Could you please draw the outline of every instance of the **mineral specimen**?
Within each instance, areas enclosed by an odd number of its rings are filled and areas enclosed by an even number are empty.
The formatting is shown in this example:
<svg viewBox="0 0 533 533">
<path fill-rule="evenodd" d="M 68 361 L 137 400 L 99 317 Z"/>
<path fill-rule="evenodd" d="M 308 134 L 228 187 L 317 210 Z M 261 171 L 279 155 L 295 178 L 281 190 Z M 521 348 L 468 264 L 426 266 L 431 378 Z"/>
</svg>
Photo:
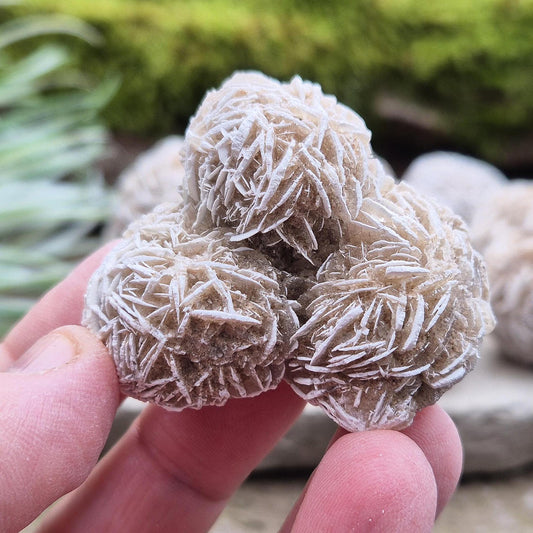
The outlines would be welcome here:
<svg viewBox="0 0 533 533">
<path fill-rule="evenodd" d="M 88 287 L 84 323 L 104 340 L 115 361 L 123 393 L 175 409 L 225 403 L 228 398 L 253 396 L 278 385 L 284 374 L 284 366 L 291 336 L 298 328 L 298 321 L 279 281 L 279 274 L 260 253 L 244 246 L 233 244 L 221 229 L 213 229 L 197 234 L 190 232 L 187 220 L 190 211 L 178 209 L 175 203 L 161 205 L 129 228 L 124 239 L 106 258 L 97 275 L 92 278 Z"/>
<path fill-rule="evenodd" d="M 485 162 L 475 158 L 452 152 L 431 152 L 423 155 L 414 160 L 402 176 L 402 180 L 408 183 L 418 190 L 451 209 L 468 223 L 472 221 L 477 207 L 498 188 L 506 184 L 507 180 L 506 176 L 495 167 Z"/>
<path fill-rule="evenodd" d="M 104 341 L 114 357 L 124 392 L 175 409 L 224 404 L 230 397 L 246 397 L 277 386 L 284 375 L 298 394 L 323 408 L 346 429 L 397 428 L 408 425 L 418 409 L 430 404 L 473 367 L 482 335 L 493 327 L 485 271 L 480 257 L 472 248 L 461 219 L 387 176 L 371 149 L 370 134 L 360 116 L 323 93 L 317 85 L 296 78 L 284 84 L 257 73 L 238 73 L 207 95 L 186 131 L 184 203 L 163 205 L 134 224 L 93 277 L 87 291 L 84 323 Z"/>
<path fill-rule="evenodd" d="M 307 321 L 293 337 L 299 342 L 289 363 L 288 378 L 299 394 L 312 403 L 321 405 L 341 426 L 351 430 L 397 427 L 408 424 L 418 409 L 436 402 L 443 393 L 473 368 L 481 338 L 492 326 L 484 268 L 480 257 L 469 245 L 466 227 L 452 212 L 420 197 L 408 186 L 401 184 L 386 193 L 379 204 L 372 200 L 364 200 L 360 215 L 361 223 L 373 229 L 360 242 L 344 246 L 324 263 L 317 274 L 317 283 L 305 296 Z"/>
<path fill-rule="evenodd" d="M 307 258 L 320 247 L 321 235 L 339 244 L 348 224 L 357 216 L 363 197 L 377 195 L 382 176 L 381 165 L 371 152 L 370 133 L 361 117 L 329 96 L 323 95 L 319 86 L 296 78 L 286 85 L 258 74 L 236 74 L 218 90 L 209 93 L 190 123 L 186 136 L 186 150 L 185 163 L 190 201 L 198 205 L 198 220 L 208 220 L 215 225 L 226 225 L 235 229 L 234 240 L 242 240 L 260 234 L 272 245 L 283 241 Z"/>
<path fill-rule="evenodd" d="M 170 136 L 158 142 L 150 149 L 137 158 L 117 179 L 117 208 L 106 230 L 106 237 L 110 239 L 120 237 L 129 224 L 152 210 L 161 203 L 181 200 L 181 187 L 183 183 L 185 174 L 183 165 L 181 161 L 181 154 L 184 144 L 183 138 L 178 136 Z"/>
<path fill-rule="evenodd" d="M 499 340 L 503 352 L 508 358 L 524 363 L 533 364 L 533 185 L 525 181 L 515 181 L 500 189 L 481 204 L 472 222 L 471 233 L 474 244 L 483 254 L 486 260 L 491 287 L 491 301 L 497 321 L 495 335 Z"/>
</svg>

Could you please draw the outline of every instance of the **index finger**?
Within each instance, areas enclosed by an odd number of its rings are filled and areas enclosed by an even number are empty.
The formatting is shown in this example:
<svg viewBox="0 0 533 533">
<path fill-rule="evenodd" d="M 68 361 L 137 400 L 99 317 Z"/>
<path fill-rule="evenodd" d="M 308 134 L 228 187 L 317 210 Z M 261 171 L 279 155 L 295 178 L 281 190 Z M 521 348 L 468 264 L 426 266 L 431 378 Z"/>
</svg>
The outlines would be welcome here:
<svg viewBox="0 0 533 533">
<path fill-rule="evenodd" d="M 89 278 L 105 256 L 116 243 L 115 241 L 102 247 L 83 261 L 60 283 L 53 288 L 42 297 L 38 305 L 34 306 L 8 334 L 0 346 L 0 371 L 10 367 L 20 356 L 40 338 L 57 328 L 66 325 L 80 325 L 84 301 L 84 296 Z"/>
</svg>

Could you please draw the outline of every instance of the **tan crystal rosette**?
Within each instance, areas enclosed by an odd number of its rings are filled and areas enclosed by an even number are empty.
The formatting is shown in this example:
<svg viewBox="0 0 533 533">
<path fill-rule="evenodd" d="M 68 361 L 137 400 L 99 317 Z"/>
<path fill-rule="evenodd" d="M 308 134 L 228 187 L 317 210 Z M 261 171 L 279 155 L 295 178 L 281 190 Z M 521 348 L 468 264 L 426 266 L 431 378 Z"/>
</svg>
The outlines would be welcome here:
<svg viewBox="0 0 533 533">
<path fill-rule="evenodd" d="M 284 375 L 299 395 L 321 406 L 347 430 L 406 426 L 420 408 L 430 404 L 474 366 L 481 338 L 493 326 L 483 262 L 473 249 L 460 219 L 387 176 L 371 149 L 369 132 L 360 116 L 321 92 L 320 87 L 297 78 L 284 84 L 257 73 L 238 73 L 206 96 L 186 133 L 184 203 L 162 206 L 133 225 L 93 277 L 88 287 L 84 323 L 104 340 L 113 355 L 124 392 L 175 409 L 224 404 L 229 398 L 251 396 L 277 386 Z"/>
<path fill-rule="evenodd" d="M 99 270 L 89 283 L 83 321 L 90 329 L 97 332 L 112 354 L 116 365 L 122 390 L 125 394 L 173 409 L 223 404 L 231 397 L 250 397 L 277 386 L 282 379 L 291 336 L 298 328 L 298 320 L 280 285 L 278 273 L 260 253 L 241 245 L 234 245 L 221 229 L 211 229 L 198 234 L 188 230 L 190 210 L 181 210 L 177 204 L 163 204 L 130 227 L 121 243 L 107 256 Z"/>
<path fill-rule="evenodd" d="M 179 136 L 170 136 L 161 140 L 148 150 L 139 156 L 129 167 L 125 169 L 117 179 L 117 194 L 115 211 L 105 233 L 108 240 L 119 237 L 127 228 L 129 224 L 151 211 L 159 204 L 165 202 L 178 202 L 182 200 L 181 189 L 183 184 L 185 173 L 181 158 L 181 153 L 184 146 L 184 138 Z"/>
<path fill-rule="evenodd" d="M 533 364 L 533 184 L 524 180 L 515 180 L 488 197 L 479 207 L 473 220 L 471 231 L 472 239 L 477 249 L 481 251 L 486 259 L 491 289 L 491 301 L 497 321 L 495 334 L 506 357 L 522 363 Z"/>
<path fill-rule="evenodd" d="M 305 313 L 307 321 L 295 335 L 298 345 L 289 364 L 288 378 L 300 395 L 312 403 L 320 405 L 342 426 L 351 430 L 404 427 L 418 410 L 437 401 L 441 395 L 474 367 L 481 338 L 494 326 L 490 310 L 485 269 L 480 255 L 472 249 L 464 223 L 450 211 L 422 198 L 406 185 L 400 184 L 385 193 L 380 202 L 364 200 L 359 221 L 365 234 L 357 244 L 346 245 L 328 258 L 317 274 L 317 283 L 304 297 L 307 302 Z"/>
</svg>

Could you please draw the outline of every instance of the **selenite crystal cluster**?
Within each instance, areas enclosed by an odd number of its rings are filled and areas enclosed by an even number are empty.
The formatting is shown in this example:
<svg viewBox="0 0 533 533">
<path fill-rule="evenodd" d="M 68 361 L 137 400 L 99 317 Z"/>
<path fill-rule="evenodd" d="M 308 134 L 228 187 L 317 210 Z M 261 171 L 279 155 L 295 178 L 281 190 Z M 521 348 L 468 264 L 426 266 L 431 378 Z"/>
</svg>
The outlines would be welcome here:
<svg viewBox="0 0 533 533">
<path fill-rule="evenodd" d="M 402 176 L 403 181 L 445 205 L 464 218 L 468 225 L 471 238 L 475 249 L 482 253 L 486 263 L 491 290 L 491 304 L 497 322 L 494 333 L 498 341 L 501 353 L 509 359 L 522 363 L 533 364 L 533 187 L 530 181 L 517 179 L 509 180 L 494 166 L 474 158 L 450 152 L 434 152 L 417 157 Z"/>
<path fill-rule="evenodd" d="M 135 160 L 117 179 L 117 188 L 116 209 L 106 230 L 106 239 L 119 238 L 129 225 L 143 215 L 149 212 L 162 202 L 178 202 L 182 200 L 181 190 L 185 173 L 181 158 L 181 152 L 184 146 L 184 138 L 179 136 L 170 136 L 161 140 Z"/>
<path fill-rule="evenodd" d="M 507 183 L 507 178 L 502 172 L 492 165 L 484 161 L 458 153 L 438 151 L 428 153 L 417 157 L 408 167 L 402 177 L 402 181 L 409 183 L 414 188 L 453 210 L 457 214 L 463 218 L 467 224 L 471 223 L 478 207 L 487 198 Z"/>
<path fill-rule="evenodd" d="M 533 186 L 529 181 L 516 180 L 502 187 L 479 206 L 471 226 L 472 239 L 477 249 L 481 251 L 486 259 L 491 288 L 491 301 L 497 320 L 495 332 L 503 352 L 507 357 L 522 363 L 533 364 Z"/>
<path fill-rule="evenodd" d="M 300 77 L 284 84 L 258 73 L 237 73 L 205 98 L 191 122 L 185 136 L 183 202 L 164 204 L 129 227 L 121 241 L 93 276 L 87 291 L 84 323 L 104 341 L 113 356 L 124 393 L 174 409 L 224 404 L 231 397 L 249 397 L 277 386 L 284 377 L 300 396 L 320 406 L 346 430 L 406 427 L 419 409 L 431 404 L 474 367 L 482 336 L 493 328 L 484 263 L 471 246 L 465 226 L 457 216 L 387 176 L 370 145 L 370 133 L 360 116 Z"/>
</svg>

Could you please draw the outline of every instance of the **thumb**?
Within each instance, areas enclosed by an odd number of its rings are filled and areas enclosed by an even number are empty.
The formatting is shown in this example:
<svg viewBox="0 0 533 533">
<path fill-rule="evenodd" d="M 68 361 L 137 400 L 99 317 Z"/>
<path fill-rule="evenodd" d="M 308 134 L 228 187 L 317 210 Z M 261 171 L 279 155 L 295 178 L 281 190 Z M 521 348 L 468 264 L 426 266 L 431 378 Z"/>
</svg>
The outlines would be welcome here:
<svg viewBox="0 0 533 533">
<path fill-rule="evenodd" d="M 20 530 L 51 503 L 83 482 L 95 464 L 107 437 L 119 400 L 118 384 L 113 363 L 101 342 L 81 326 L 68 326 L 57 329 L 41 339 L 26 352 L 7 373 L 0 373 L 0 489 L 0 531 L 7 532 Z"/>
</svg>

